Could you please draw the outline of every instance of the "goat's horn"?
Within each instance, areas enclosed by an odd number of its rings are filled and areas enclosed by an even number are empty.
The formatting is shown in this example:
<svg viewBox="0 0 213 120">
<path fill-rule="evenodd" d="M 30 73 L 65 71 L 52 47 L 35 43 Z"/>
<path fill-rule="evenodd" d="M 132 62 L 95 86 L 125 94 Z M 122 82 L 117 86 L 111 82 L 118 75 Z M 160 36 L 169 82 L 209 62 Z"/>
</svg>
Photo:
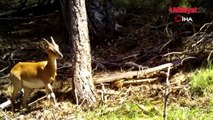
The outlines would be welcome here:
<svg viewBox="0 0 213 120">
<path fill-rule="evenodd" d="M 50 44 L 50 43 L 47 39 L 43 38 L 43 39 L 46 43 Z"/>
<path fill-rule="evenodd" d="M 51 40 L 52 43 L 55 44 L 56 44 L 52 36 L 50 36 Z"/>
</svg>

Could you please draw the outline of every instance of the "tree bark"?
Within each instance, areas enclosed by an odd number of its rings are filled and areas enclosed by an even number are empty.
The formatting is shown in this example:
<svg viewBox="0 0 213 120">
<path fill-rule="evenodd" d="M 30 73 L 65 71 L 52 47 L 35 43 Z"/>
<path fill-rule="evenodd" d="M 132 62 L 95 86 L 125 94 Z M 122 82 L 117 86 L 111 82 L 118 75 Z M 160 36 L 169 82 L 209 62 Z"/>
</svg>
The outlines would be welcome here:
<svg viewBox="0 0 213 120">
<path fill-rule="evenodd" d="M 93 83 L 91 71 L 92 71 L 91 65 L 91 61 L 90 44 L 88 32 L 87 17 L 85 5 L 85 0 L 68 0 L 68 1 L 64 3 L 68 3 L 68 10 L 64 12 L 68 12 L 68 16 L 64 17 L 65 18 L 69 18 L 71 19 L 66 21 L 69 23 L 65 24 L 70 26 L 67 27 L 69 32 L 68 32 L 70 36 L 72 50 L 73 58 L 73 77 L 72 81 L 73 89 L 77 105 L 78 104 L 82 104 L 82 102 L 86 104 L 86 105 L 90 105 L 96 102 L 96 97 L 94 83 Z"/>
</svg>

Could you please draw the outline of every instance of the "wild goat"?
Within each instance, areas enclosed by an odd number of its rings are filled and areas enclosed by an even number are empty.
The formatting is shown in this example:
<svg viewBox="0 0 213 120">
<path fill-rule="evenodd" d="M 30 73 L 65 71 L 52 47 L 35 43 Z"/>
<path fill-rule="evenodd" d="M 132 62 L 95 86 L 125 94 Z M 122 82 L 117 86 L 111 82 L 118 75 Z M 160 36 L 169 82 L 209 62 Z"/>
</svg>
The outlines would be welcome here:
<svg viewBox="0 0 213 120">
<path fill-rule="evenodd" d="M 52 37 L 50 37 L 51 39 L 51 43 L 47 41 L 47 40 L 43 38 L 43 39 L 45 42 L 46 43 L 42 45 L 42 47 L 48 55 L 48 59 L 47 61 L 33 62 L 20 62 L 15 65 L 10 72 L 10 77 L 13 87 L 13 91 L 11 99 L 12 103 L 12 109 L 14 112 L 14 105 L 17 95 L 17 94 L 23 87 L 24 93 L 23 99 L 22 103 L 24 108 L 27 108 L 28 105 L 27 102 L 30 96 L 33 89 L 38 88 L 45 88 L 48 95 L 48 98 L 52 97 L 54 101 L 54 104 L 56 104 L 56 100 L 55 95 L 52 88 L 51 83 L 54 81 L 57 74 L 57 63 L 56 59 L 62 59 L 63 57 L 62 53 L 59 50 L 59 46 L 57 45 Z"/>
</svg>

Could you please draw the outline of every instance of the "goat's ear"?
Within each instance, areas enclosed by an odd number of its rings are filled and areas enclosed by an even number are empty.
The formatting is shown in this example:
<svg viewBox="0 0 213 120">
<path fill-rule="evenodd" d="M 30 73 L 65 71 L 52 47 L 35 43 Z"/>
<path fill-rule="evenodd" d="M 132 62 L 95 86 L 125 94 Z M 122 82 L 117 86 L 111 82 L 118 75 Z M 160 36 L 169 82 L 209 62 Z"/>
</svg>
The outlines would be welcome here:
<svg viewBox="0 0 213 120">
<path fill-rule="evenodd" d="M 43 49 L 45 49 L 47 45 L 46 46 L 47 43 L 43 41 L 41 42 L 40 43 L 39 47 Z"/>
<path fill-rule="evenodd" d="M 43 41 L 41 41 L 40 46 L 42 49 L 46 49 L 49 44 L 51 44 L 47 39 L 43 38 L 42 37 Z"/>
<path fill-rule="evenodd" d="M 52 36 L 50 36 L 50 37 L 52 44 L 57 45 L 54 40 Z"/>
</svg>

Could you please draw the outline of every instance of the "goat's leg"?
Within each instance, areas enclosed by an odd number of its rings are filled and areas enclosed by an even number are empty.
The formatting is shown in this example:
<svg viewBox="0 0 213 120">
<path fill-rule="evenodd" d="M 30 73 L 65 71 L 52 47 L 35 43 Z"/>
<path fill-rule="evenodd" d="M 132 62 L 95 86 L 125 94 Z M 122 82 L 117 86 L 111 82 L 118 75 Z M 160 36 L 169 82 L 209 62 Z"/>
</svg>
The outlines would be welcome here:
<svg viewBox="0 0 213 120">
<path fill-rule="evenodd" d="M 22 102 L 24 108 L 28 109 L 28 100 L 31 94 L 32 90 L 31 88 L 24 87 L 24 91 L 23 102 L 22 100 L 23 104 Z"/>
<path fill-rule="evenodd" d="M 11 81 L 13 85 L 13 92 L 11 96 L 12 110 L 14 112 L 15 112 L 14 105 L 15 105 L 15 101 L 17 97 L 18 93 L 22 88 L 22 84 L 21 81 L 16 78 L 17 77 L 12 76 L 11 79 Z"/>
<path fill-rule="evenodd" d="M 14 107 L 17 96 L 18 92 L 22 89 L 20 88 L 15 88 L 14 86 L 14 88 L 11 99 L 12 107 L 12 111 L 15 112 L 15 108 Z"/>
<path fill-rule="evenodd" d="M 54 105 L 57 106 L 57 103 L 55 95 L 52 88 L 51 84 L 49 84 L 51 83 L 47 84 L 45 88 L 48 95 L 48 99 L 50 99 L 51 96 L 53 99 Z"/>
</svg>

